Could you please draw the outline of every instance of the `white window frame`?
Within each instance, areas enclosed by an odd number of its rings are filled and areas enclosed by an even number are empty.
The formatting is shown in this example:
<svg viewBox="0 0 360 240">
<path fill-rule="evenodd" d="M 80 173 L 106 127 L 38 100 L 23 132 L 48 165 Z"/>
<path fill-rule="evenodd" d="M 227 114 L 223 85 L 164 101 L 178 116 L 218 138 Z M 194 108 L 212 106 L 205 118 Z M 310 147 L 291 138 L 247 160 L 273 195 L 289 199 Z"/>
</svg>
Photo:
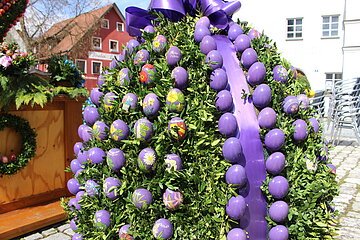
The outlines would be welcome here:
<svg viewBox="0 0 360 240">
<path fill-rule="evenodd" d="M 100 37 L 92 37 L 92 43 L 91 41 L 92 47 L 92 49 L 97 50 L 102 50 L 102 38 Z M 93 40 L 95 39 L 100 39 L 100 47 L 95 47 L 94 44 Z"/>
<path fill-rule="evenodd" d="M 78 63 L 80 61 L 84 62 L 84 69 L 83 73 L 86 74 L 87 72 L 87 61 L 84 59 L 76 59 L 75 62 L 76 67 L 78 68 L 77 62 Z"/>
<path fill-rule="evenodd" d="M 101 74 L 102 70 L 102 66 L 103 62 L 101 61 L 92 60 L 91 63 L 91 74 Z M 94 65 L 93 64 L 96 63 L 100 63 L 100 69 L 99 73 L 94 73 Z"/>
<path fill-rule="evenodd" d="M 109 52 L 119 52 L 119 42 L 116 40 L 110 39 L 109 42 Z M 116 42 L 117 44 L 117 48 L 115 49 L 111 49 L 111 42 Z"/>
<path fill-rule="evenodd" d="M 101 28 L 105 29 L 109 29 L 110 25 L 110 23 L 108 19 L 102 19 L 101 22 Z M 107 27 L 104 27 L 103 24 L 105 22 L 107 22 Z"/>
<path fill-rule="evenodd" d="M 288 18 L 286 19 L 287 23 L 286 39 L 289 40 L 302 40 L 303 38 L 303 17 L 297 17 L 295 18 Z M 293 20 L 293 24 L 289 25 L 289 20 Z M 299 24 L 298 25 L 297 20 L 301 20 L 301 24 Z M 301 33 L 301 37 L 295 36 L 299 33 Z M 293 34 L 293 36 L 291 37 L 289 37 L 289 34 Z M 301 30 L 297 30 L 298 27 L 301 27 Z M 290 31 L 289 28 L 293 27 L 292 28 L 294 29 Z"/>
<path fill-rule="evenodd" d="M 341 80 L 342 78 L 342 72 L 325 72 L 325 86 L 326 90 L 331 90 L 332 88 L 336 82 Z M 340 74 L 340 78 L 336 78 L 336 74 L 337 75 Z M 331 75 L 331 78 L 327 78 L 328 75 Z"/>
<path fill-rule="evenodd" d="M 126 31 L 125 30 L 125 26 L 124 23 L 120 22 L 116 22 L 116 28 L 118 32 L 122 32 Z M 121 29 L 123 30 L 120 31 L 119 29 L 119 25 L 121 25 Z"/>
<path fill-rule="evenodd" d="M 339 21 L 340 16 L 339 14 L 337 15 L 323 15 L 322 18 L 322 38 L 338 38 L 339 36 Z M 336 17 L 337 17 L 338 22 L 333 22 L 333 18 Z M 329 22 L 326 23 L 324 22 L 325 18 L 329 18 Z M 336 35 L 332 35 L 333 30 L 334 31 L 337 31 L 337 33 Z M 333 29 L 333 24 L 337 24 L 336 28 L 334 27 Z M 328 34 L 328 36 L 325 36 L 324 33 L 327 32 Z M 328 26 L 328 29 L 324 29 L 325 26 Z"/>
</svg>

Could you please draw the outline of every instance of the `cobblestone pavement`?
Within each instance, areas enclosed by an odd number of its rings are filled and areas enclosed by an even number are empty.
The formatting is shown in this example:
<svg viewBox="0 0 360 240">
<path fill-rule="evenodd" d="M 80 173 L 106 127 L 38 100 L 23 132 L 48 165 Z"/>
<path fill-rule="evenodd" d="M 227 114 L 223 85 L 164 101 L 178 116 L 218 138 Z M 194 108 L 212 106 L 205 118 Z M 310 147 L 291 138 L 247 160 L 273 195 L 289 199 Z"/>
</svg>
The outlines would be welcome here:
<svg viewBox="0 0 360 240">
<path fill-rule="evenodd" d="M 339 236 L 335 239 L 348 240 L 360 240 L 360 148 L 356 142 L 352 139 L 345 139 L 340 142 L 341 143 L 330 151 L 330 156 L 334 165 L 337 167 L 337 176 L 340 186 L 340 195 L 334 199 L 335 207 L 340 213 L 339 222 L 340 220 L 340 228 L 338 232 Z M 40 239 L 45 240 L 70 240 L 74 233 L 70 228 L 69 223 L 63 222 L 38 231 L 16 239 L 27 240 L 36 240 Z"/>
</svg>

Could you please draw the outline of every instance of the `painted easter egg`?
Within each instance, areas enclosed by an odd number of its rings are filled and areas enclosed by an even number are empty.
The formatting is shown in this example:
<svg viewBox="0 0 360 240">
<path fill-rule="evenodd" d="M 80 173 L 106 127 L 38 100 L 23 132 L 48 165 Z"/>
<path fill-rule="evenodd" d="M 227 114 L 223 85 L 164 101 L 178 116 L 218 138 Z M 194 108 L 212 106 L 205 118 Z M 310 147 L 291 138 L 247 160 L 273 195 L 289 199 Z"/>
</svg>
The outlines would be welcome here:
<svg viewBox="0 0 360 240">
<path fill-rule="evenodd" d="M 112 92 L 108 92 L 110 93 L 106 93 L 104 97 L 104 106 L 105 110 L 110 110 L 112 109 L 114 104 L 116 103 L 117 95 Z"/>
<path fill-rule="evenodd" d="M 134 128 L 135 138 L 144 141 L 149 141 L 151 138 L 153 134 L 153 125 L 150 121 L 145 118 L 141 118 L 143 119 L 140 119 L 135 123 Z"/>
<path fill-rule="evenodd" d="M 285 157 L 283 153 L 279 152 L 274 152 L 267 158 L 266 163 L 266 168 L 267 172 L 271 174 L 276 175 L 280 174 L 283 170 L 285 166 Z"/>
<path fill-rule="evenodd" d="M 84 150 L 80 150 L 82 151 L 79 151 L 77 158 L 80 163 L 80 164 L 84 164 L 88 159 L 88 151 Z"/>
<path fill-rule="evenodd" d="M 144 32 L 151 33 L 155 33 L 155 30 L 153 26 L 149 25 L 144 28 Z"/>
<path fill-rule="evenodd" d="M 104 122 L 100 121 L 96 121 L 93 126 L 93 137 L 99 140 L 103 140 L 107 137 L 107 133 L 106 133 L 109 129 L 109 128 Z"/>
<path fill-rule="evenodd" d="M 169 239 L 172 237 L 173 233 L 173 227 L 172 223 L 168 220 L 164 218 L 161 218 L 156 221 L 152 229 L 153 236 L 157 239 Z"/>
<path fill-rule="evenodd" d="M 137 105 L 138 99 L 136 95 L 132 93 L 128 93 L 126 94 L 125 94 L 122 100 L 122 109 L 127 112 L 129 112 L 129 110 L 133 110 L 136 109 Z"/>
<path fill-rule="evenodd" d="M 67 183 L 67 187 L 70 193 L 74 195 L 78 192 L 79 192 L 80 185 L 77 179 L 71 178 Z"/>
<path fill-rule="evenodd" d="M 241 34 L 235 39 L 234 44 L 236 51 L 241 53 L 245 51 L 246 49 L 250 48 L 251 44 L 250 43 L 251 41 L 249 37 L 245 34 Z"/>
<path fill-rule="evenodd" d="M 301 94 L 297 96 L 297 98 L 299 102 L 299 108 L 302 109 L 308 109 L 310 105 L 310 101 L 308 97 L 307 98 L 306 94 Z"/>
<path fill-rule="evenodd" d="M 241 59 L 240 61 L 243 66 L 247 69 L 248 69 L 252 66 L 251 65 L 258 61 L 258 56 L 256 52 L 253 48 L 246 48 L 241 55 Z"/>
<path fill-rule="evenodd" d="M 200 43 L 200 51 L 204 54 L 208 54 L 210 51 L 218 49 L 217 48 L 217 46 L 215 40 L 212 36 L 205 36 Z"/>
<path fill-rule="evenodd" d="M 207 28 L 211 27 L 210 26 L 210 21 L 208 17 L 206 16 L 204 16 L 200 18 L 196 23 L 196 27 L 203 26 Z"/>
<path fill-rule="evenodd" d="M 77 142 L 74 144 L 73 151 L 74 149 L 74 154 L 77 156 L 79 152 L 79 151 L 83 149 L 83 143 L 81 142 Z"/>
<path fill-rule="evenodd" d="M 91 102 L 98 106 L 99 106 L 100 100 L 104 94 L 102 94 L 104 93 L 100 91 L 99 88 L 93 88 L 90 92 L 90 96 Z"/>
<path fill-rule="evenodd" d="M 227 234 L 227 236 L 226 240 L 247 240 L 247 237 L 244 231 L 245 230 L 243 230 L 239 228 L 235 228 L 231 229 Z"/>
<path fill-rule="evenodd" d="M 78 199 L 74 198 L 73 198 L 69 200 L 68 205 L 72 211 L 76 210 L 80 210 L 81 209 L 81 205 L 78 203 Z"/>
<path fill-rule="evenodd" d="M 165 157 L 165 159 L 166 169 L 171 170 L 175 170 L 177 171 L 182 169 L 182 167 L 183 167 L 181 158 L 176 154 L 167 154 Z"/>
<path fill-rule="evenodd" d="M 155 37 L 152 43 L 152 49 L 156 52 L 161 52 L 165 49 L 167 45 L 167 41 L 166 37 L 162 35 L 159 35 Z"/>
<path fill-rule="evenodd" d="M 228 202 L 226 206 L 226 212 L 229 217 L 234 220 L 240 220 L 241 218 L 244 214 L 246 209 L 246 206 L 245 199 L 241 196 L 240 195 L 236 197 L 231 197 Z"/>
<path fill-rule="evenodd" d="M 195 41 L 197 42 L 201 42 L 204 37 L 206 36 L 210 36 L 211 34 L 211 33 L 208 27 L 207 27 L 203 25 L 199 25 L 195 27 L 194 36 Z"/>
<path fill-rule="evenodd" d="M 288 215 L 289 211 L 289 207 L 287 203 L 283 201 L 276 201 L 270 206 L 269 211 L 269 215 L 272 220 L 278 223 L 284 222 L 286 219 Z"/>
<path fill-rule="evenodd" d="M 264 129 L 271 129 L 276 126 L 277 115 L 275 111 L 271 108 L 269 107 L 265 107 L 267 108 L 264 108 L 259 112 L 258 117 L 259 126 Z"/>
<path fill-rule="evenodd" d="M 134 64 L 137 65 L 142 65 L 144 64 L 149 60 L 150 56 L 149 52 L 146 50 L 144 49 L 140 49 L 142 50 L 139 50 L 136 54 L 134 58 Z"/>
<path fill-rule="evenodd" d="M 278 65 L 274 67 L 273 72 L 273 76 L 274 80 L 279 82 L 286 83 L 288 80 L 288 72 L 286 68 L 280 65 Z"/>
<path fill-rule="evenodd" d="M 79 125 L 77 132 L 79 137 L 82 138 L 83 130 L 87 125 L 86 124 L 83 124 Z"/>
<path fill-rule="evenodd" d="M 113 140 L 118 141 L 124 140 L 128 138 L 130 130 L 127 124 L 123 121 L 118 119 L 113 122 L 110 127 L 110 136 Z"/>
<path fill-rule="evenodd" d="M 72 240 L 83 240 L 83 239 L 82 235 L 78 233 L 74 233 L 73 237 L 72 235 Z"/>
<path fill-rule="evenodd" d="M 110 226 L 110 221 L 111 223 L 110 217 L 110 213 L 108 211 L 104 210 L 100 210 L 96 212 L 94 216 L 94 222 L 96 227 L 100 229 L 105 229 Z"/>
<path fill-rule="evenodd" d="M 234 41 L 239 35 L 243 34 L 243 30 L 240 25 L 239 25 L 235 23 L 231 25 L 228 31 L 228 38 L 232 41 Z"/>
<path fill-rule="evenodd" d="M 178 117 L 177 117 L 170 119 L 168 126 L 168 130 L 171 136 L 176 140 L 182 140 L 185 138 L 187 130 L 187 127 L 184 120 Z"/>
<path fill-rule="evenodd" d="M 152 203 L 152 199 L 153 200 L 151 192 L 148 190 L 146 189 L 141 188 L 137 189 L 133 192 L 132 199 L 133 204 L 139 209 L 143 209 L 145 208 Z"/>
<path fill-rule="evenodd" d="M 188 74 L 187 70 L 182 67 L 175 67 L 172 71 L 171 76 L 175 81 L 175 86 L 180 89 L 183 89 L 187 87 L 188 81 Z"/>
<path fill-rule="evenodd" d="M 299 119 L 293 122 L 295 123 L 291 124 L 294 126 L 294 130 L 293 137 L 295 141 L 304 141 L 307 137 L 308 136 L 307 125 L 305 121 L 301 119 Z"/>
<path fill-rule="evenodd" d="M 129 53 L 133 53 L 132 52 L 134 49 L 135 48 L 139 46 L 140 44 L 137 40 L 133 39 L 131 39 L 131 41 L 130 39 L 126 45 L 126 47 Z"/>
<path fill-rule="evenodd" d="M 142 150 L 141 151 L 138 156 L 138 164 L 139 168 L 143 171 L 150 171 L 155 169 L 156 161 L 156 154 L 154 150 L 150 148 L 146 148 Z"/>
<path fill-rule="evenodd" d="M 268 188 L 271 195 L 276 199 L 280 199 L 284 198 L 287 194 L 289 190 L 289 184 L 287 179 L 282 176 L 275 176 L 269 183 Z"/>
<path fill-rule="evenodd" d="M 156 116 L 160 109 L 160 102 L 158 99 L 157 95 L 153 93 L 150 93 L 145 96 L 145 97 L 142 104 L 144 113 L 147 117 L 151 117 Z"/>
<path fill-rule="evenodd" d="M 246 184 L 247 180 L 246 171 L 245 173 L 245 168 L 238 164 L 234 164 L 228 169 L 225 176 L 226 182 L 240 188 L 242 187 Z"/>
<path fill-rule="evenodd" d="M 94 134 L 92 128 L 86 125 L 83 125 L 83 128 L 81 130 L 81 136 L 80 136 L 83 141 L 83 142 L 87 142 L 92 138 Z"/>
<path fill-rule="evenodd" d="M 183 93 L 179 89 L 175 88 L 172 89 L 171 88 L 167 95 L 166 100 L 166 104 L 169 110 L 173 112 L 177 112 L 179 113 L 184 109 L 185 105 L 185 98 Z"/>
<path fill-rule="evenodd" d="M 155 80 L 156 70 L 154 66 L 150 64 L 145 64 L 142 68 L 142 69 L 140 73 L 140 77 L 139 75 L 140 82 L 146 85 L 150 84 Z"/>
<path fill-rule="evenodd" d="M 129 229 L 131 225 L 129 224 L 125 224 L 127 225 L 123 225 L 119 230 L 119 236 L 120 240 L 131 240 L 135 239 L 129 234 Z"/>
<path fill-rule="evenodd" d="M 224 143 L 222 150 L 223 155 L 226 160 L 231 163 L 236 163 L 240 161 L 242 154 L 242 148 L 241 143 L 239 139 L 234 137 L 230 137 L 232 138 L 228 138 Z"/>
<path fill-rule="evenodd" d="M 256 85 L 260 84 L 264 81 L 266 73 L 266 69 L 264 64 L 260 62 L 255 62 L 254 65 L 253 63 L 249 69 L 247 79 L 248 83 L 252 85 Z"/>
<path fill-rule="evenodd" d="M 107 153 L 106 159 L 107 163 L 108 166 L 114 171 L 119 171 L 125 164 L 126 160 L 123 151 L 117 148 L 111 148 Z"/>
<path fill-rule="evenodd" d="M 223 65 L 223 58 L 219 51 L 215 50 L 212 50 L 207 54 L 205 62 L 214 70 L 222 67 Z"/>
<path fill-rule="evenodd" d="M 226 72 L 222 68 L 218 68 L 213 71 L 210 77 L 210 87 L 215 90 L 218 91 L 224 90 L 226 87 L 228 83 L 228 80 Z"/>
<path fill-rule="evenodd" d="M 85 191 L 79 191 L 76 195 L 76 199 L 79 201 L 81 201 L 84 195 L 85 195 Z"/>
<path fill-rule="evenodd" d="M 76 159 L 73 159 L 70 164 L 71 171 L 75 174 L 78 170 L 82 169 L 83 167 L 80 162 Z"/>
<path fill-rule="evenodd" d="M 96 195 L 98 195 L 100 187 L 94 180 L 87 180 L 85 183 L 85 191 L 88 196 L 93 197 Z"/>
<path fill-rule="evenodd" d="M 283 102 L 283 111 L 288 114 L 294 114 L 298 112 L 299 107 L 299 103 L 298 99 L 294 96 L 289 96 L 285 98 Z"/>
<path fill-rule="evenodd" d="M 285 142 L 285 136 L 284 132 L 280 129 L 271 129 L 265 136 L 265 147 L 271 151 L 276 151 L 280 149 L 281 149 Z"/>
<path fill-rule="evenodd" d="M 116 199 L 119 195 L 118 191 L 117 190 L 121 185 L 120 179 L 112 177 L 109 177 L 105 179 L 103 185 L 103 190 L 105 194 L 108 198 L 112 200 Z"/>
<path fill-rule="evenodd" d="M 100 74 L 97 79 L 97 85 L 100 87 L 105 83 L 106 79 L 104 76 L 105 75 Z"/>
<path fill-rule="evenodd" d="M 118 73 L 117 77 L 116 82 L 118 86 L 128 86 L 130 83 L 129 73 L 129 69 L 127 68 L 122 68 Z"/>
<path fill-rule="evenodd" d="M 320 126 L 318 120 L 315 118 L 311 118 L 309 119 L 310 125 L 311 125 L 314 132 L 317 133 L 319 130 Z"/>
<path fill-rule="evenodd" d="M 232 94 L 227 90 L 221 90 L 217 95 L 215 101 L 215 105 L 218 110 L 222 112 L 227 112 L 232 110 L 233 106 L 233 101 Z"/>
<path fill-rule="evenodd" d="M 78 229 L 76 223 L 74 219 L 73 219 L 71 220 L 70 220 L 69 224 L 71 229 L 74 231 L 76 231 Z"/>
<path fill-rule="evenodd" d="M 255 89 L 252 95 L 252 97 L 253 103 L 256 107 L 261 109 L 266 107 L 271 103 L 272 97 L 271 91 L 270 87 L 266 84 L 259 84 Z"/>
<path fill-rule="evenodd" d="M 171 66 L 173 66 L 177 64 L 180 60 L 182 56 L 182 54 L 180 50 L 177 46 L 171 46 L 168 50 L 165 55 L 167 63 Z"/>
<path fill-rule="evenodd" d="M 170 210 L 175 210 L 179 208 L 183 201 L 183 196 L 181 192 L 173 191 L 167 188 L 164 193 L 163 196 L 163 202 L 166 208 Z"/>
<path fill-rule="evenodd" d="M 88 126 L 92 126 L 100 117 L 97 108 L 92 106 L 86 106 L 83 113 L 83 117 Z"/>
<path fill-rule="evenodd" d="M 259 32 L 255 29 L 251 29 L 248 34 L 248 35 L 250 38 L 252 40 L 261 36 L 260 32 Z"/>
<path fill-rule="evenodd" d="M 225 113 L 220 117 L 218 125 L 219 131 L 222 134 L 227 137 L 232 137 L 236 135 L 238 128 L 237 120 L 236 120 L 235 116 L 231 113 Z"/>
<path fill-rule="evenodd" d="M 269 240 L 288 240 L 289 234 L 288 230 L 285 226 L 281 225 L 278 225 L 270 229 L 269 234 Z"/>
</svg>

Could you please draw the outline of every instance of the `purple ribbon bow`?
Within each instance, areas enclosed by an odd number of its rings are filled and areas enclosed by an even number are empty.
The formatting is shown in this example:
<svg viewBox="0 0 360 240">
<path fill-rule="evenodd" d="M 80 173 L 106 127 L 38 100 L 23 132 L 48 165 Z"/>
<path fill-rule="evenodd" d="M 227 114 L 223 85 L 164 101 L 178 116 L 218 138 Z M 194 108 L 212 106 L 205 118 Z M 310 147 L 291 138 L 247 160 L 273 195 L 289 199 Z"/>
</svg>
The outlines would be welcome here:
<svg viewBox="0 0 360 240">
<path fill-rule="evenodd" d="M 132 36 L 141 36 L 141 30 L 147 26 L 152 24 L 150 22 L 156 18 L 150 14 L 150 11 L 156 11 L 161 12 L 164 16 L 172 21 L 178 21 L 187 14 L 194 15 L 196 10 L 197 5 L 198 3 L 203 14 L 209 18 L 212 25 L 220 29 L 225 29 L 231 21 L 231 16 L 241 7 L 241 3 L 237 0 L 230 2 L 225 2 L 222 0 L 152 0 L 149 6 L 148 11 L 137 7 L 130 7 L 126 8 L 126 24 L 128 33 Z"/>
</svg>

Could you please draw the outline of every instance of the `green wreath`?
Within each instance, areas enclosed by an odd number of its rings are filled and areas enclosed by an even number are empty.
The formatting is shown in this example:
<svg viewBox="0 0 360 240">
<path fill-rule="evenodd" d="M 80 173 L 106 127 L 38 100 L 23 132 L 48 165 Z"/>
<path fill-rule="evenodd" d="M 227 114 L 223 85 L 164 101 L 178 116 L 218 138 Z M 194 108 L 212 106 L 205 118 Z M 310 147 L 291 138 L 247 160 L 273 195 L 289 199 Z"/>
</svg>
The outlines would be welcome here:
<svg viewBox="0 0 360 240">
<path fill-rule="evenodd" d="M 33 158 L 35 156 L 36 146 L 36 132 L 31 127 L 28 121 L 21 117 L 9 114 L 0 114 L 0 131 L 4 130 L 6 127 L 14 129 L 17 133 L 21 135 L 22 139 L 22 144 L 21 151 L 14 160 L 7 163 L 0 161 L 0 176 L 5 175 L 11 175 L 15 173 L 22 168 L 25 167 L 32 157 Z"/>
</svg>

